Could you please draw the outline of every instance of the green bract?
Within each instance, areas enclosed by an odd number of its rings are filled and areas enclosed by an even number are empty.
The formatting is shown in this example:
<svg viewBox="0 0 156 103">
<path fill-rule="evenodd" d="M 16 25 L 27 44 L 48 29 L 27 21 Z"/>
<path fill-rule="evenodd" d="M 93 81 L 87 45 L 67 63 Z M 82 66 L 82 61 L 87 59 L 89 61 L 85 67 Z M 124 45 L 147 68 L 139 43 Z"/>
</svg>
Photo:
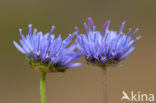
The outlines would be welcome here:
<svg viewBox="0 0 156 103">
<path fill-rule="evenodd" d="M 57 64 L 53 65 L 51 62 L 47 63 L 45 63 L 42 61 L 35 60 L 34 58 L 30 58 L 30 60 L 26 55 L 25 57 L 26 63 L 31 66 L 34 70 L 48 72 L 65 72 L 67 68 L 65 67 L 61 67 L 57 68 Z"/>
</svg>

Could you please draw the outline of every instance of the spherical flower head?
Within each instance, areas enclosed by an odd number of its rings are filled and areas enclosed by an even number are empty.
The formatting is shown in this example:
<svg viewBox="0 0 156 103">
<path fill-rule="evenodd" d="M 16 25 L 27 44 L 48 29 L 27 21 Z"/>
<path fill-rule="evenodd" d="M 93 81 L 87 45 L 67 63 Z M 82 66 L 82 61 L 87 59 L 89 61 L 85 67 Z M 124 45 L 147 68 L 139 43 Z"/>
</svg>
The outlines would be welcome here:
<svg viewBox="0 0 156 103">
<path fill-rule="evenodd" d="M 75 43 L 70 44 L 72 39 L 75 35 L 75 33 L 71 34 L 64 40 L 63 41 L 60 34 L 56 39 L 55 37 L 54 33 L 53 35 L 54 26 L 52 26 L 51 32 L 46 34 L 44 34 L 41 32 L 37 32 L 37 29 L 34 29 L 32 34 L 32 26 L 30 23 L 29 27 L 29 31 L 25 38 L 23 34 L 22 33 L 22 29 L 19 29 L 20 35 L 21 37 L 20 42 L 21 46 L 17 43 L 14 40 L 13 42 L 15 46 L 21 53 L 25 55 L 26 62 L 32 67 L 36 70 L 48 72 L 62 72 L 66 71 L 66 69 L 74 67 L 80 66 L 83 64 L 81 63 L 71 63 L 71 62 L 80 58 L 81 56 L 79 52 L 75 52 L 74 50 L 76 46 Z"/>
<path fill-rule="evenodd" d="M 78 36 L 78 43 L 77 47 L 79 51 L 80 51 L 87 61 L 89 63 L 94 64 L 100 66 L 104 66 L 113 65 L 118 63 L 124 59 L 129 54 L 134 50 L 133 44 L 138 40 L 139 40 L 141 36 L 138 37 L 134 40 L 132 40 L 132 36 L 139 30 L 137 28 L 132 34 L 130 28 L 127 34 L 127 35 L 122 32 L 123 28 L 124 28 L 125 22 L 123 22 L 119 32 L 111 30 L 109 30 L 109 27 L 110 21 L 106 21 L 101 32 L 97 30 L 95 30 L 95 26 L 94 26 L 92 18 L 88 18 L 88 26 L 85 22 L 84 24 L 86 32 L 86 34 L 81 34 L 77 27 L 76 29 L 78 33 L 77 38 Z"/>
</svg>

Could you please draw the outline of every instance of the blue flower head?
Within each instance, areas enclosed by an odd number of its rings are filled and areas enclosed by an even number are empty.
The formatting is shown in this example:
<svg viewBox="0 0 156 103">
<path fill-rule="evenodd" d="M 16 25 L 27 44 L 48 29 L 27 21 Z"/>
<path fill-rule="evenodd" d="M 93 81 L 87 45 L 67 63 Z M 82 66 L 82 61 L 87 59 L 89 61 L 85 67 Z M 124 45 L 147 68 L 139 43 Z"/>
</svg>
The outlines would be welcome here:
<svg viewBox="0 0 156 103">
<path fill-rule="evenodd" d="M 101 32 L 95 29 L 92 18 L 88 18 L 88 26 L 85 22 L 84 24 L 86 32 L 86 34 L 81 34 L 77 27 L 76 29 L 78 33 L 78 43 L 77 47 L 79 51 L 80 51 L 87 61 L 88 63 L 95 64 L 99 66 L 104 66 L 116 64 L 123 60 L 129 54 L 134 50 L 133 44 L 138 40 L 139 40 L 141 36 L 138 37 L 134 40 L 132 40 L 132 36 L 139 30 L 137 28 L 132 34 L 130 28 L 127 34 L 127 35 L 122 32 L 123 28 L 124 28 L 125 22 L 123 22 L 119 32 L 111 30 L 109 30 L 109 27 L 110 21 L 106 21 Z"/>
<path fill-rule="evenodd" d="M 29 31 L 25 38 L 23 34 L 22 33 L 22 29 L 19 29 L 20 35 L 21 37 L 20 42 L 21 46 L 17 43 L 14 40 L 13 42 L 15 46 L 21 53 L 25 55 L 26 62 L 32 67 L 36 69 L 37 70 L 48 72 L 64 72 L 67 68 L 76 67 L 82 65 L 82 63 L 71 63 L 71 62 L 80 58 L 81 56 L 79 52 L 75 52 L 74 50 L 76 46 L 75 47 L 75 43 L 71 44 L 71 41 L 75 34 L 74 32 L 71 36 L 71 34 L 64 40 L 63 41 L 60 34 L 56 39 L 55 37 L 54 33 L 53 35 L 54 26 L 52 26 L 51 32 L 43 35 L 43 33 L 41 32 L 37 32 L 37 29 L 34 29 L 32 34 L 32 25 L 29 25 Z"/>
</svg>

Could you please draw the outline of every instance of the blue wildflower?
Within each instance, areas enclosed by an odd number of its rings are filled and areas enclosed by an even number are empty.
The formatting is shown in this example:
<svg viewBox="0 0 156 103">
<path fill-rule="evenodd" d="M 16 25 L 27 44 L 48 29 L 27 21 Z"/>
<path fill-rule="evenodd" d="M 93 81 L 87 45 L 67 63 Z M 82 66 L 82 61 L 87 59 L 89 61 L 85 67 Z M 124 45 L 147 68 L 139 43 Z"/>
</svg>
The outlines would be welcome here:
<svg viewBox="0 0 156 103">
<path fill-rule="evenodd" d="M 13 42 L 15 46 L 21 53 L 25 55 L 26 61 L 30 66 L 36 69 L 41 71 L 52 72 L 62 72 L 66 70 L 68 68 L 76 67 L 82 65 L 82 63 L 71 63 L 71 62 L 80 58 L 81 56 L 79 52 L 75 52 L 75 47 L 76 47 L 74 43 L 72 45 L 71 42 L 72 39 L 75 35 L 75 33 L 71 34 L 64 40 L 63 41 L 60 34 L 56 39 L 55 37 L 54 33 L 53 35 L 54 26 L 52 26 L 51 32 L 43 35 L 43 33 L 41 32 L 37 32 L 37 29 L 34 29 L 32 34 L 32 25 L 29 25 L 29 31 L 25 38 L 23 34 L 22 33 L 22 29 L 19 29 L 20 34 L 21 38 L 20 42 L 21 46 L 19 44 L 14 41 Z"/>
<path fill-rule="evenodd" d="M 86 30 L 87 36 L 85 34 L 81 34 L 77 27 L 76 29 L 79 35 L 77 35 L 78 37 L 78 43 L 77 47 L 78 49 L 89 63 L 96 64 L 101 66 L 106 65 L 104 66 L 109 65 L 116 64 L 123 60 L 129 54 L 134 50 L 133 44 L 138 40 L 139 40 L 141 36 L 138 37 L 134 40 L 131 39 L 134 34 L 139 30 L 137 29 L 130 35 L 131 30 L 130 28 L 127 34 L 122 33 L 123 27 L 124 29 L 125 22 L 123 22 L 119 32 L 111 30 L 109 30 L 109 27 L 110 21 L 106 21 L 103 28 L 102 32 L 95 30 L 95 26 L 94 26 L 92 18 L 88 18 L 88 27 L 85 22 L 84 25 Z"/>
</svg>

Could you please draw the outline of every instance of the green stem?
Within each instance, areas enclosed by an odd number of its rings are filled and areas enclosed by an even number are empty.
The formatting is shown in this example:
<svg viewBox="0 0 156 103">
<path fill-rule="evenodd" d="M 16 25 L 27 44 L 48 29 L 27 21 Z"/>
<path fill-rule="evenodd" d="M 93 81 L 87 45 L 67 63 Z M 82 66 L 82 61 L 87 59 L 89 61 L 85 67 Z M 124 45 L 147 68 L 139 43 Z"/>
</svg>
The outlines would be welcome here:
<svg viewBox="0 0 156 103">
<path fill-rule="evenodd" d="M 40 77 L 40 91 L 41 103 L 46 103 L 46 99 L 45 88 L 46 74 L 46 72 L 41 71 L 40 74 L 41 72 Z"/>
<path fill-rule="evenodd" d="M 104 68 L 102 68 L 102 72 L 103 78 L 102 82 L 103 86 L 103 103 L 107 103 L 107 74 L 106 67 Z"/>
</svg>

